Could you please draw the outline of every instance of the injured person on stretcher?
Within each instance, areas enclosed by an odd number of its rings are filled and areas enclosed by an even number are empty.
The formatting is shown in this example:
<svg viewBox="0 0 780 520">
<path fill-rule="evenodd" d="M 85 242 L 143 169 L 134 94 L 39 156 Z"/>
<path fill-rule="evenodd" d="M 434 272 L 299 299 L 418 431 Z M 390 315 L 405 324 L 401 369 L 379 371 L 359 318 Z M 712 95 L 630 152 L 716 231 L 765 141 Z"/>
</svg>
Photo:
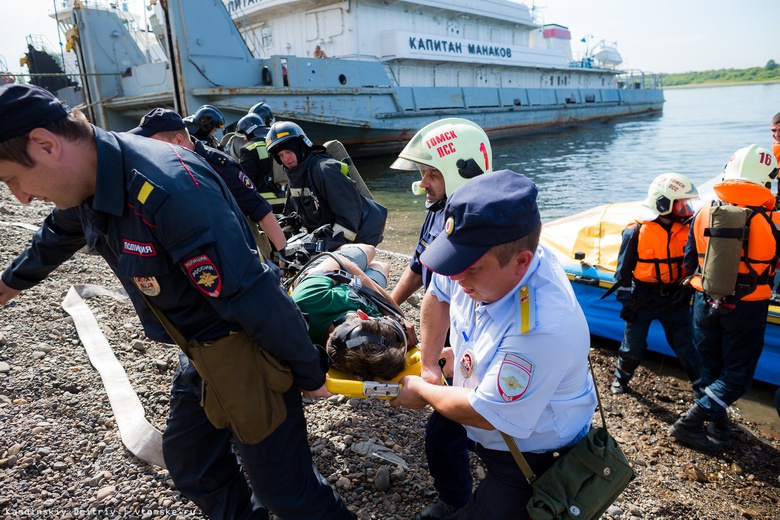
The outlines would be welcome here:
<svg viewBox="0 0 780 520">
<path fill-rule="evenodd" d="M 306 317 L 309 327 L 309 335 L 313 342 L 325 346 L 334 363 L 332 371 L 342 377 L 347 377 L 355 381 L 393 381 L 408 373 L 409 364 L 418 364 L 419 354 L 415 357 L 417 340 L 413 325 L 404 318 L 400 309 L 385 290 L 389 268 L 388 264 L 374 260 L 375 247 L 364 244 L 349 244 L 332 253 L 324 253 L 314 258 L 289 284 L 292 297 Z M 335 383 L 336 393 L 344 393 Z"/>
</svg>

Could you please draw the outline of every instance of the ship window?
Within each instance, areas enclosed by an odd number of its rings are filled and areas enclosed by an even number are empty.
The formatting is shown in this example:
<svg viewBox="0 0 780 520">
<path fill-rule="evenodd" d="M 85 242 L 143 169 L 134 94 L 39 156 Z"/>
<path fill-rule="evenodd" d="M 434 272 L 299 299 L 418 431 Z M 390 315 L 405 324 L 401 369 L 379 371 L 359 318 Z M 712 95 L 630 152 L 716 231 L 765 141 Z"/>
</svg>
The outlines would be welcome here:
<svg viewBox="0 0 780 520">
<path fill-rule="evenodd" d="M 263 48 L 268 48 L 272 47 L 273 43 L 272 28 L 268 26 L 261 28 L 261 44 Z"/>
<path fill-rule="evenodd" d="M 319 38 L 317 19 L 316 13 L 307 13 L 305 17 L 305 21 L 306 37 L 307 41 L 311 41 L 315 40 Z"/>
<path fill-rule="evenodd" d="M 342 85 L 346 85 L 347 81 L 347 79 L 345 75 L 344 74 L 340 74 L 338 77 L 339 83 Z"/>
<path fill-rule="evenodd" d="M 464 23 L 462 32 L 463 38 L 470 39 L 479 39 L 478 28 L 476 24 L 472 23 Z"/>
<path fill-rule="evenodd" d="M 343 32 L 342 9 L 338 8 L 320 12 L 318 17 L 320 22 L 320 26 L 322 27 L 326 37 L 332 37 L 341 35 Z"/>
</svg>

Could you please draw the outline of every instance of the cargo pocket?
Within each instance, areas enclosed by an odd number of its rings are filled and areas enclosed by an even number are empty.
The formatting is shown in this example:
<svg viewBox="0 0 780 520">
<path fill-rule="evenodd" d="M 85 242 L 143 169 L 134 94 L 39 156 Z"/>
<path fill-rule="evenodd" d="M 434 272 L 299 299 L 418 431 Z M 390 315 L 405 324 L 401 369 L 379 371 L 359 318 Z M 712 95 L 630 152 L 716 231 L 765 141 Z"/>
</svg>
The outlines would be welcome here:
<svg viewBox="0 0 780 520">
<path fill-rule="evenodd" d="M 244 331 L 228 336 L 210 344 L 204 344 L 194 341 L 189 342 L 187 354 L 203 379 L 201 403 L 210 422 L 217 428 L 223 429 L 229 426 L 241 442 L 247 444 L 256 444 L 272 433 L 287 417 L 283 394 L 292 387 L 293 377 L 290 368 L 276 359 L 260 345 L 251 341 Z"/>
</svg>

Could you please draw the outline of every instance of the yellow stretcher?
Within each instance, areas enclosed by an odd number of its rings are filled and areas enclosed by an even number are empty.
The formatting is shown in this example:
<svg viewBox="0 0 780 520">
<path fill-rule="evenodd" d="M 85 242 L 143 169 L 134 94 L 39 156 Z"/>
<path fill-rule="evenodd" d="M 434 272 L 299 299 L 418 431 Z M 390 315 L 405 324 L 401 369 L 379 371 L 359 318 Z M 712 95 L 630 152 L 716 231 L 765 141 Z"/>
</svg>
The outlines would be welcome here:
<svg viewBox="0 0 780 520">
<path fill-rule="evenodd" d="M 332 393 L 354 398 L 378 397 L 380 399 L 389 400 L 397 397 L 400 390 L 399 380 L 407 375 L 420 375 L 421 369 L 421 354 L 416 347 L 408 350 L 405 369 L 392 380 L 364 381 L 358 379 L 353 375 L 331 368 L 328 373 L 326 384 L 327 389 Z"/>
</svg>

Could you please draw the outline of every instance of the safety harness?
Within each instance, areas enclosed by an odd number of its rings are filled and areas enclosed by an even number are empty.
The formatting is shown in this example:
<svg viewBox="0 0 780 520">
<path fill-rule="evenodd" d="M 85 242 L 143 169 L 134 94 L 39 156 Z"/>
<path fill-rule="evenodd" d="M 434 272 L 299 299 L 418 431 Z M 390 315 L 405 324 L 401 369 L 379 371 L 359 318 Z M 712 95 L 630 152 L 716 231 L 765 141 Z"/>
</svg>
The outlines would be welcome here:
<svg viewBox="0 0 780 520">
<path fill-rule="evenodd" d="M 758 286 L 770 283 L 772 266 L 777 259 L 777 252 L 771 260 L 751 258 L 748 251 L 748 239 L 750 235 L 750 226 L 753 219 L 759 215 L 765 220 L 775 240 L 776 247 L 780 247 L 780 233 L 774 224 L 771 217 L 771 211 L 762 206 L 749 206 L 741 209 L 746 210 L 747 215 L 744 226 L 734 227 L 720 227 L 708 226 L 704 231 L 704 236 L 709 238 L 707 251 L 697 253 L 702 260 L 694 275 L 702 275 L 702 288 L 710 301 L 710 305 L 716 309 L 723 306 L 723 312 L 733 308 L 736 301 L 755 291 Z M 717 294 L 710 294 L 704 283 L 709 279 L 717 279 L 724 276 L 723 269 L 728 269 L 733 273 L 734 268 L 739 269 L 740 265 L 744 265 L 748 271 L 747 273 L 737 273 L 733 292 L 722 297 Z M 738 258 L 725 258 L 721 255 L 722 268 L 717 264 L 719 256 L 710 251 L 714 239 L 735 239 L 741 242 Z M 736 207 L 724 202 L 714 202 L 713 207 Z M 768 266 L 760 273 L 754 268 L 754 264 Z"/>
</svg>

